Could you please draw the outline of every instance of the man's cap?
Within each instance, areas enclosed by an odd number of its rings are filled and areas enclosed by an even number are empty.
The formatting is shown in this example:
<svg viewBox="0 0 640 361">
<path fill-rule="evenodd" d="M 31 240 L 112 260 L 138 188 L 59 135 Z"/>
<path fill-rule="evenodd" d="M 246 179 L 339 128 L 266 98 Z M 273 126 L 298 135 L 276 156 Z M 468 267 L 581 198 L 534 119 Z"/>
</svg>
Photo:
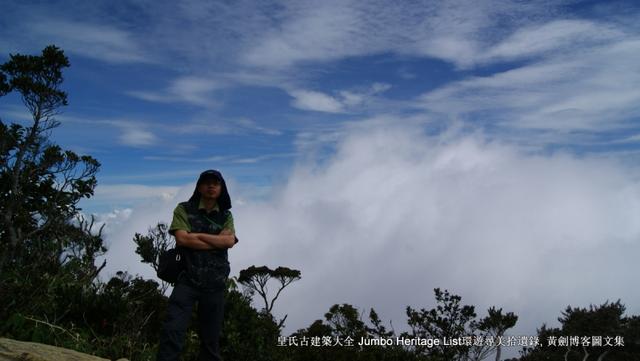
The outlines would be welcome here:
<svg viewBox="0 0 640 361">
<path fill-rule="evenodd" d="M 212 169 L 202 172 L 200 175 L 197 182 L 198 185 L 206 181 L 214 179 L 219 181 L 222 182 L 223 180 L 222 174 L 217 170 Z"/>
</svg>

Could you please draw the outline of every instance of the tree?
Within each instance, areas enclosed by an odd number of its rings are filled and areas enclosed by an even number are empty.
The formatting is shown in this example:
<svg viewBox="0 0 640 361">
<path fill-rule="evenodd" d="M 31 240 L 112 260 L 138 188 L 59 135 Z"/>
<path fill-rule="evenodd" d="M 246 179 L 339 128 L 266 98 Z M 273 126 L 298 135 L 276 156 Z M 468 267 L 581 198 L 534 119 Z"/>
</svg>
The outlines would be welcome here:
<svg viewBox="0 0 640 361">
<path fill-rule="evenodd" d="M 518 318 L 514 313 L 510 312 L 503 314 L 501 309 L 503 308 L 497 309 L 493 306 L 488 309 L 488 315 L 472 326 L 479 334 L 475 335 L 485 340 L 489 337 L 493 338 L 494 340 L 502 338 L 507 330 L 515 326 Z M 496 354 L 495 360 L 499 361 L 501 357 L 501 342 L 494 343 L 492 344 L 484 343 L 479 346 L 475 346 L 470 349 L 470 359 L 479 361 L 484 359 L 494 351 Z"/>
<path fill-rule="evenodd" d="M 272 270 L 266 266 L 257 267 L 251 266 L 248 268 L 240 271 L 238 281 L 250 291 L 250 293 L 257 292 L 263 300 L 265 305 L 264 309 L 266 313 L 271 314 L 275 301 L 279 296 L 283 289 L 293 282 L 301 279 L 301 271 L 284 267 L 279 267 L 274 270 Z M 275 279 L 281 284 L 273 297 L 269 302 L 267 284 L 270 279 Z M 279 327 L 282 327 L 287 316 L 287 314 L 279 323 Z"/>
<path fill-rule="evenodd" d="M 367 327 L 368 333 L 374 337 L 379 338 L 388 338 L 393 336 L 394 332 L 393 330 L 387 331 L 375 310 L 372 308 L 370 309 L 369 318 L 371 323 L 373 327 Z"/>
<path fill-rule="evenodd" d="M 168 232 L 168 226 L 164 223 L 159 222 L 155 227 L 150 227 L 146 236 L 139 233 L 135 233 L 134 238 L 134 242 L 137 246 L 135 252 L 142 257 L 140 262 L 150 264 L 156 272 L 158 268 L 159 257 L 161 253 L 167 250 L 172 246 L 175 245 L 175 241 L 173 241 L 171 236 Z"/>
<path fill-rule="evenodd" d="M 141 258 L 141 262 L 149 264 L 157 272 L 158 270 L 159 258 L 162 253 L 175 245 L 173 238 L 168 232 L 168 227 L 165 223 L 159 222 L 156 226 L 148 229 L 147 235 L 135 233 L 133 240 L 137 247 L 135 251 Z M 167 282 L 161 280 L 162 284 L 162 293 L 165 292 L 169 285 Z"/>
<path fill-rule="evenodd" d="M 473 306 L 465 305 L 460 305 L 461 297 L 456 295 L 451 294 L 446 290 L 443 291 L 436 287 L 434 291 L 437 304 L 435 308 L 428 310 L 422 309 L 418 311 L 408 306 L 406 310 L 408 318 L 408 324 L 411 328 L 411 337 L 439 339 L 439 340 L 460 338 L 469 335 L 473 333 L 471 327 L 476 316 L 476 314 Z M 423 346 L 416 346 L 416 352 L 420 354 L 424 354 L 444 360 L 461 360 L 465 358 L 469 351 L 470 347 L 466 346 L 451 347 L 440 344 L 430 348 Z"/>
<path fill-rule="evenodd" d="M 369 316 L 370 326 L 363 321 L 360 311 L 355 307 L 349 304 L 334 304 L 324 316 L 326 323 L 321 320 L 316 320 L 307 328 L 298 330 L 290 336 L 299 341 L 299 346 L 290 347 L 289 360 L 302 360 L 306 361 L 323 360 L 349 361 L 354 360 L 373 361 L 377 360 L 392 361 L 425 361 L 430 360 L 426 356 L 417 354 L 395 342 L 394 332 L 386 330 L 374 309 L 370 309 Z M 386 344 L 371 344 L 359 345 L 361 339 L 368 341 L 373 339 L 377 340 L 386 339 Z M 324 344 L 327 339 L 328 345 Z"/>
<path fill-rule="evenodd" d="M 47 247 L 40 243 L 53 239 L 58 243 L 50 251 L 58 256 L 68 248 L 72 240 L 65 239 L 71 219 L 77 215 L 78 209 L 77 204 L 83 198 L 92 196 L 96 181 L 95 176 L 100 164 L 90 156 L 80 156 L 70 151 L 63 151 L 59 146 L 49 143 L 49 132 L 60 124 L 55 118 L 61 107 L 67 105 L 67 94 L 60 89 L 63 68 L 69 67 L 69 61 L 61 50 L 52 45 L 44 49 L 41 56 L 11 55 L 9 61 L 0 66 L 0 70 L 3 74 L 3 93 L 18 91 L 32 118 L 32 124 L 28 128 L 17 124 L 7 125 L 0 120 L 0 169 L 1 189 L 0 198 L 2 233 L 0 237 L 2 244 L 2 257 L 0 261 L 0 273 L 8 263 L 30 256 L 30 251 Z"/>
<path fill-rule="evenodd" d="M 624 316 L 625 307 L 619 300 L 615 302 L 607 302 L 597 306 L 591 305 L 587 308 L 575 307 L 568 306 L 557 320 L 561 323 L 561 328 L 548 328 L 544 324 L 538 331 L 540 345 L 523 350 L 522 361 L 532 361 L 552 359 L 577 360 L 617 361 L 628 360 L 640 360 L 640 316 Z"/>
<path fill-rule="evenodd" d="M 429 310 L 422 309 L 419 311 L 407 306 L 408 324 L 411 328 L 411 333 L 403 333 L 403 336 L 438 339 L 441 343 L 432 347 L 416 346 L 414 351 L 418 354 L 426 355 L 436 360 L 470 360 L 477 361 L 486 359 L 491 353 L 496 352 L 496 360 L 500 360 L 501 354 L 501 345 L 497 340 L 505 335 L 505 332 L 516 324 L 518 317 L 511 312 L 503 314 L 502 310 L 495 307 L 489 307 L 487 316 L 479 320 L 476 320 L 475 306 L 461 305 L 461 297 L 436 288 L 434 290 L 436 301 L 436 307 Z M 457 339 L 461 344 L 455 345 L 444 345 L 444 339 L 451 340 Z M 483 340 L 482 344 L 476 344 L 473 340 Z"/>
<path fill-rule="evenodd" d="M 341 304 L 343 305 L 334 304 L 325 315 L 325 318 L 333 331 L 334 336 L 339 337 L 342 339 L 350 338 L 353 342 L 357 342 L 361 338 L 366 337 L 368 333 L 365 324 L 361 319 L 358 310 L 350 304 Z"/>
<path fill-rule="evenodd" d="M 61 322 L 70 314 L 71 306 L 67 300 L 59 299 L 61 292 L 73 292 L 91 285 L 104 265 L 96 266 L 95 259 L 106 252 L 100 231 L 95 232 L 93 219 L 80 218 L 78 203 L 82 198 L 89 198 L 93 193 L 100 162 L 89 156 L 80 156 L 49 141 L 51 131 L 61 124 L 55 118 L 63 106 L 67 106 L 67 94 L 61 89 L 63 69 L 69 66 L 69 61 L 61 49 L 48 45 L 39 56 L 14 54 L 0 68 L 0 96 L 17 91 L 31 116 L 30 126 L 0 121 L 0 290 L 0 320 L 17 312 L 47 319 L 50 323 Z"/>
<path fill-rule="evenodd" d="M 131 360 L 150 359 L 155 353 L 155 347 L 163 318 L 162 314 L 166 308 L 167 299 L 158 288 L 158 283 L 153 280 L 146 280 L 138 276 L 132 276 L 125 272 L 120 271 L 105 283 L 99 283 L 83 294 L 81 299 L 74 302 L 76 308 L 73 313 L 75 324 L 83 325 L 84 331 L 88 331 L 89 341 L 94 351 L 112 359 L 125 357 Z"/>
<path fill-rule="evenodd" d="M 276 323 L 270 314 L 258 311 L 251 306 L 251 297 L 238 291 L 234 282 L 231 279 L 225 292 L 225 313 L 223 331 L 220 341 L 222 357 L 226 360 L 244 360 L 267 361 L 283 360 L 285 355 L 279 354 L 287 351 L 278 347 L 277 343 L 281 328 Z"/>
</svg>

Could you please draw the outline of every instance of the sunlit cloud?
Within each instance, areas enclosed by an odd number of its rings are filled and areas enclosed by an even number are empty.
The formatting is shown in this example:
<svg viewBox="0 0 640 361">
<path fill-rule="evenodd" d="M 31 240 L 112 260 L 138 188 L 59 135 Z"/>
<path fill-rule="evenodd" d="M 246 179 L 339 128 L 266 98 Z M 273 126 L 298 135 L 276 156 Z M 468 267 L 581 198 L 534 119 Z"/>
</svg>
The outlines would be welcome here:
<svg viewBox="0 0 640 361">
<path fill-rule="evenodd" d="M 528 26 L 517 30 L 506 39 L 490 47 L 481 57 L 481 62 L 490 62 L 520 59 L 526 57 L 548 55 L 553 52 L 557 52 L 565 54 L 587 47 L 592 47 L 618 41 L 625 38 L 626 34 L 612 25 L 583 20 L 555 20 L 547 23 Z"/>
<path fill-rule="evenodd" d="M 294 90 L 289 90 L 289 94 L 293 97 L 292 106 L 300 109 L 307 110 L 331 113 L 341 113 L 355 110 L 364 105 L 373 101 L 376 96 L 388 90 L 392 87 L 390 84 L 382 83 L 375 83 L 367 88 L 361 89 L 340 90 L 336 92 L 336 95 L 331 95 L 316 91 L 296 89 Z"/>
<path fill-rule="evenodd" d="M 343 111 L 343 106 L 339 100 L 329 95 L 317 91 L 301 90 L 294 90 L 289 93 L 294 97 L 293 106 L 301 109 L 333 113 L 339 113 Z"/>
<path fill-rule="evenodd" d="M 158 139 L 152 132 L 142 129 L 136 127 L 124 126 L 122 128 L 123 131 L 119 138 L 120 142 L 125 145 L 137 147 L 142 146 L 148 146 L 156 143 Z"/>
<path fill-rule="evenodd" d="M 336 141 L 336 152 L 319 163 L 303 159 L 285 180 L 260 201 L 245 197 L 242 185 L 230 179 L 232 198 L 242 200 L 232 209 L 241 243 L 230 251 L 233 274 L 250 265 L 288 266 L 302 270 L 303 278 L 283 295 L 275 311 L 288 314 L 288 331 L 307 326 L 335 303 L 349 302 L 359 307 L 373 307 L 400 329 L 406 316 L 403 311 L 406 305 L 428 307 L 433 287 L 444 287 L 462 295 L 467 302 L 482 307 L 497 305 L 522 316 L 517 331 L 523 334 L 533 334 L 542 320 L 551 322 L 565 305 L 586 305 L 620 297 L 629 305 L 639 304 L 640 293 L 622 286 L 633 281 L 635 262 L 629 250 L 640 250 L 640 224 L 636 216 L 640 210 L 639 174 L 614 160 L 573 156 L 567 153 L 540 155 L 477 135 L 466 135 L 455 132 L 437 137 L 425 134 L 421 127 L 394 119 L 378 119 L 346 127 Z M 134 265 L 131 240 L 134 229 L 143 231 L 159 220 L 169 221 L 174 204 L 189 197 L 193 184 L 181 188 L 174 198 L 134 210 L 131 219 L 110 242 L 121 245 L 113 255 L 119 265 Z M 592 273 L 593 262 L 604 254 L 603 267 Z M 589 287 L 583 277 L 587 271 L 590 283 L 607 286 Z M 313 292 L 330 283 L 330 293 Z"/>
<path fill-rule="evenodd" d="M 212 92 L 217 89 L 221 88 L 221 85 L 215 81 L 209 79 L 198 77 L 182 77 L 175 79 L 163 92 L 147 91 L 129 91 L 127 94 L 146 101 L 166 103 L 179 102 L 183 102 L 199 106 L 210 107 L 217 105 Z"/>
<path fill-rule="evenodd" d="M 640 92 L 635 85 L 640 81 L 640 75 L 633 69 L 640 58 L 640 40 L 630 39 L 579 51 L 581 56 L 557 56 L 538 62 L 484 77 L 475 77 L 452 83 L 425 94 L 421 99 L 424 108 L 452 116 L 465 116 L 472 119 L 480 116 L 496 124 L 513 128 L 569 131 L 582 130 L 599 132 L 627 127 L 639 113 L 637 105 L 640 100 Z"/>
</svg>

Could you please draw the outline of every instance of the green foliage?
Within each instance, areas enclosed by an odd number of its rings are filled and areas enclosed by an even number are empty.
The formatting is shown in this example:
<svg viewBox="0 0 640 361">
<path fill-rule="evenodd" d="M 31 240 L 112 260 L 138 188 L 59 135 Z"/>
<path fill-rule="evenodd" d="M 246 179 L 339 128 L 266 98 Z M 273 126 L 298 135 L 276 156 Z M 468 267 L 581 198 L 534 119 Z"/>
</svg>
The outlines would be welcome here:
<svg viewBox="0 0 640 361">
<path fill-rule="evenodd" d="M 383 326 L 381 321 L 378 315 L 372 307 L 369 314 L 369 317 L 372 327 L 367 327 L 368 333 L 374 337 L 379 338 L 388 338 L 393 336 L 393 331 L 387 331 L 385 327 Z"/>
<path fill-rule="evenodd" d="M 293 282 L 301 279 L 301 271 L 284 267 L 279 267 L 273 270 L 266 266 L 257 267 L 251 266 L 246 269 L 240 271 L 239 275 L 238 282 L 244 286 L 248 294 L 252 295 L 258 292 L 264 303 L 264 310 L 267 314 L 271 314 L 276 300 L 284 289 Z M 280 284 L 278 289 L 269 302 L 267 283 L 272 279 L 277 280 Z M 278 326 L 282 328 L 287 316 L 279 321 Z"/>
<path fill-rule="evenodd" d="M 172 240 L 170 235 L 168 232 L 168 226 L 163 223 L 158 223 L 156 226 L 149 229 L 147 235 L 143 235 L 136 232 L 133 240 L 137 247 L 135 251 L 141 258 L 141 262 L 149 264 L 156 272 L 158 269 L 159 255 L 175 245 L 175 241 Z"/>
<path fill-rule="evenodd" d="M 287 355 L 283 360 L 346 360 L 367 360 L 406 361 L 431 360 L 427 357 L 416 353 L 411 350 L 395 343 L 395 336 L 393 331 L 387 331 L 380 320 L 375 310 L 371 309 L 369 315 L 370 326 L 362 319 L 357 308 L 348 304 L 337 304 L 332 306 L 325 315 L 325 322 L 318 319 L 307 328 L 299 330 L 290 336 L 297 340 L 298 346 L 285 346 L 280 349 L 286 350 Z M 391 339 L 393 344 L 385 345 L 358 345 L 362 339 L 368 340 L 377 338 Z M 332 346 L 323 345 L 323 338 L 327 339 Z"/>
<path fill-rule="evenodd" d="M 94 337 L 93 341 L 101 353 L 112 358 L 126 357 L 130 359 L 141 359 L 144 354 L 155 347 L 156 340 L 161 326 L 162 317 L 167 305 L 167 300 L 160 290 L 158 283 L 152 280 L 146 280 L 138 276 L 134 277 L 124 272 L 119 272 L 106 283 L 98 285 L 94 292 L 90 293 L 86 302 L 82 307 L 85 314 L 85 323 L 91 330 Z"/>
<path fill-rule="evenodd" d="M 475 330 L 475 336 L 478 336 L 485 340 L 490 337 L 496 340 L 504 336 L 507 330 L 515 326 L 518 318 L 514 313 L 510 312 L 503 314 L 501 308 L 497 309 L 493 306 L 488 309 L 488 315 L 479 321 L 472 322 L 471 328 Z M 498 343 L 491 345 L 484 343 L 482 345 L 471 347 L 468 355 L 471 360 L 482 360 L 495 351 L 496 354 L 496 360 L 501 360 L 501 345 Z"/>
<path fill-rule="evenodd" d="M 256 311 L 251 305 L 251 298 L 231 287 L 225 294 L 225 313 L 223 331 L 220 341 L 223 359 L 232 360 L 252 360 L 261 361 L 280 360 L 277 342 L 280 332 L 278 325 L 270 314 Z"/>
<path fill-rule="evenodd" d="M 324 315 L 332 331 L 333 336 L 344 339 L 348 337 L 355 341 L 367 335 L 367 330 L 364 323 L 360 318 L 358 310 L 351 305 L 347 304 L 338 305 L 336 304 L 331 307 L 329 311 Z"/>
<path fill-rule="evenodd" d="M 473 306 L 466 305 L 462 306 L 460 296 L 450 294 L 448 290 L 442 291 L 438 288 L 434 289 L 437 306 L 429 310 L 422 309 L 418 311 L 408 306 L 406 310 L 408 318 L 408 324 L 411 328 L 411 333 L 406 335 L 409 337 L 430 338 L 442 340 L 445 338 L 452 339 L 467 336 L 473 334 L 472 323 L 476 316 L 475 310 Z M 431 348 L 418 345 L 415 351 L 420 354 L 430 355 L 438 359 L 447 360 L 459 360 L 464 358 L 469 351 L 469 347 L 464 346 L 456 347 L 450 347 L 442 345 L 437 345 Z"/>
<path fill-rule="evenodd" d="M 418 345 L 413 348 L 416 354 L 428 356 L 434 360 L 472 360 L 477 361 L 486 359 L 491 353 L 496 353 L 496 360 L 500 360 L 501 352 L 501 345 L 497 342 L 492 343 L 484 342 L 480 345 L 473 344 L 474 337 L 484 340 L 491 338 L 496 341 L 498 337 L 504 336 L 505 332 L 516 324 L 518 317 L 511 312 L 504 314 L 502 310 L 492 307 L 487 310 L 488 315 L 477 321 L 475 307 L 468 305 L 462 305 L 460 296 L 452 294 L 448 291 L 437 288 L 434 291 L 436 302 L 436 307 L 428 310 L 423 309 L 417 310 L 407 306 L 408 324 L 411 328 L 411 332 L 402 333 L 404 337 L 412 338 L 435 339 L 440 340 L 441 344 L 430 347 Z M 444 340 L 466 339 L 472 342 L 465 344 L 453 346 L 444 344 Z"/>
<path fill-rule="evenodd" d="M 106 263 L 96 265 L 96 260 L 106 252 L 101 235 L 102 228 L 96 229 L 93 218 L 85 219 L 79 215 L 78 201 L 93 195 L 99 163 L 90 156 L 81 156 L 50 143 L 49 133 L 60 124 L 55 117 L 61 107 L 67 105 L 67 93 L 60 89 L 63 69 L 70 65 L 61 49 L 51 46 L 44 49 L 41 55 L 11 55 L 10 60 L 0 66 L 0 96 L 16 91 L 31 114 L 32 122 L 29 126 L 0 122 L 0 271 L 0 319 L 9 320 L 0 325 L 0 333 L 15 338 L 43 342 L 114 358 L 125 356 L 131 359 L 152 359 L 166 300 L 156 282 L 119 273 L 105 284 L 96 278 Z"/>
<path fill-rule="evenodd" d="M 155 356 L 155 349 L 161 320 L 167 301 L 158 288 L 158 284 L 154 281 L 131 276 L 120 272 L 106 283 L 100 283 L 85 289 L 73 288 L 74 284 L 69 282 L 53 290 L 57 296 L 50 296 L 49 300 L 53 302 L 48 313 L 43 310 L 37 310 L 31 315 L 18 313 L 12 314 L 3 326 L 2 333 L 8 337 L 55 345 L 114 359 L 126 357 L 132 360 L 152 360 Z M 62 317 L 54 318 L 57 313 L 59 317 L 61 308 L 66 312 Z M 66 308 L 61 307 L 66 303 Z"/>
<path fill-rule="evenodd" d="M 17 124 L 8 125 L 0 120 L 0 247 L 0 287 L 17 293 L 3 292 L 0 296 L 0 305 L 12 304 L 14 308 L 9 307 L 0 311 L 0 317 L 35 306 L 26 306 L 23 298 L 33 293 L 40 295 L 40 291 L 13 287 L 19 279 L 14 279 L 16 274 L 28 279 L 27 284 L 38 285 L 38 278 L 48 279 L 48 283 L 58 284 L 69 279 L 67 272 L 74 274 L 70 279 L 87 284 L 92 282 L 101 268 L 94 265 L 95 258 L 106 252 L 99 234 L 92 232 L 93 222 L 78 218 L 78 202 L 83 198 L 92 196 L 96 181 L 95 176 L 100 164 L 90 156 L 80 156 L 70 151 L 66 151 L 48 141 L 49 131 L 60 124 L 54 119 L 59 107 L 67 104 L 67 94 L 59 88 L 62 82 L 62 70 L 70 65 L 62 50 L 50 45 L 39 56 L 11 55 L 10 60 L 0 66 L 2 77 L 0 94 L 17 91 L 32 116 L 32 124 L 27 127 Z M 19 298 L 6 299 L 8 293 Z"/>
<path fill-rule="evenodd" d="M 580 360 L 610 360 L 614 361 L 631 360 L 640 360 L 640 316 L 624 316 L 625 307 L 620 300 L 612 303 L 608 301 L 598 306 L 591 305 L 587 308 L 574 307 L 568 306 L 558 319 L 561 324 L 561 328 L 548 328 L 544 324 L 538 331 L 540 345 L 536 347 L 525 349 L 521 361 L 533 361 L 553 359 Z M 569 342 L 564 346 L 560 345 L 560 338 L 577 337 L 587 337 L 591 341 L 593 336 L 609 338 L 612 345 L 606 345 L 606 340 L 602 341 L 603 346 L 595 346 L 591 344 L 583 346 L 581 338 L 578 346 L 573 345 Z M 623 340 L 624 346 L 616 346 L 615 341 L 616 336 Z M 556 340 L 556 345 L 549 345 L 549 340 Z"/>
<path fill-rule="evenodd" d="M 16 90 L 22 95 L 24 103 L 34 116 L 41 116 L 53 112 L 61 106 L 67 105 L 67 94 L 59 89 L 63 80 L 62 73 L 63 68 L 69 67 L 69 60 L 60 49 L 54 46 L 48 46 L 42 52 L 42 56 L 22 55 L 18 54 L 10 55 L 10 61 L 4 64 L 0 68 L 8 80 L 6 90 L 11 91 Z"/>
<path fill-rule="evenodd" d="M 90 156 L 80 156 L 51 143 L 48 138 L 51 130 L 60 124 L 55 119 L 58 108 L 67 104 L 67 94 L 60 89 L 63 69 L 70 65 L 62 50 L 50 45 L 39 56 L 11 55 L 10 60 L 0 66 L 0 96 L 15 91 L 20 95 L 32 118 L 30 126 L 0 122 L 0 245 L 0 319 L 8 321 L 0 325 L 0 333 L 18 338 L 41 341 L 82 350 L 92 350 L 89 330 L 84 327 L 83 318 L 86 310 L 82 308 L 87 295 L 91 294 L 97 275 L 105 265 L 95 266 L 96 258 L 106 253 L 101 236 L 101 229 L 95 230 L 93 221 L 79 217 L 78 202 L 83 198 L 92 196 L 96 181 L 95 176 L 100 164 Z"/>
</svg>

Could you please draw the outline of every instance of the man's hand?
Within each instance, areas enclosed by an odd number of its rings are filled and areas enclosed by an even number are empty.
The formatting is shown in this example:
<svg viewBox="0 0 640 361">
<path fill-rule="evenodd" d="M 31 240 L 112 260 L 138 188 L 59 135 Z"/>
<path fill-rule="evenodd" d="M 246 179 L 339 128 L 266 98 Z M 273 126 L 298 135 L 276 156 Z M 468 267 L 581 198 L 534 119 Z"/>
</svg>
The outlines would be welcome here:
<svg viewBox="0 0 640 361">
<path fill-rule="evenodd" d="M 235 243 L 235 236 L 233 232 L 228 229 L 223 229 L 218 235 L 214 235 L 203 233 L 194 233 L 198 238 L 200 240 L 209 244 L 215 248 L 222 248 L 224 249 L 233 247 Z"/>
<path fill-rule="evenodd" d="M 231 230 L 225 229 L 218 235 L 213 235 L 205 233 L 190 233 L 184 230 L 177 230 L 175 233 L 176 243 L 178 245 L 194 249 L 204 250 L 217 249 L 223 249 L 232 248 L 235 243 L 235 235 Z"/>
<path fill-rule="evenodd" d="M 195 249 L 204 250 L 215 249 L 212 245 L 199 239 L 195 233 L 190 233 L 185 230 L 177 230 L 175 233 L 176 244 L 185 247 Z"/>
<path fill-rule="evenodd" d="M 238 240 L 235 236 L 235 234 L 232 230 L 228 229 L 223 229 L 220 234 L 223 235 L 232 235 L 233 237 L 233 242 L 230 247 L 230 248 L 234 246 L 237 242 L 238 244 Z"/>
</svg>

